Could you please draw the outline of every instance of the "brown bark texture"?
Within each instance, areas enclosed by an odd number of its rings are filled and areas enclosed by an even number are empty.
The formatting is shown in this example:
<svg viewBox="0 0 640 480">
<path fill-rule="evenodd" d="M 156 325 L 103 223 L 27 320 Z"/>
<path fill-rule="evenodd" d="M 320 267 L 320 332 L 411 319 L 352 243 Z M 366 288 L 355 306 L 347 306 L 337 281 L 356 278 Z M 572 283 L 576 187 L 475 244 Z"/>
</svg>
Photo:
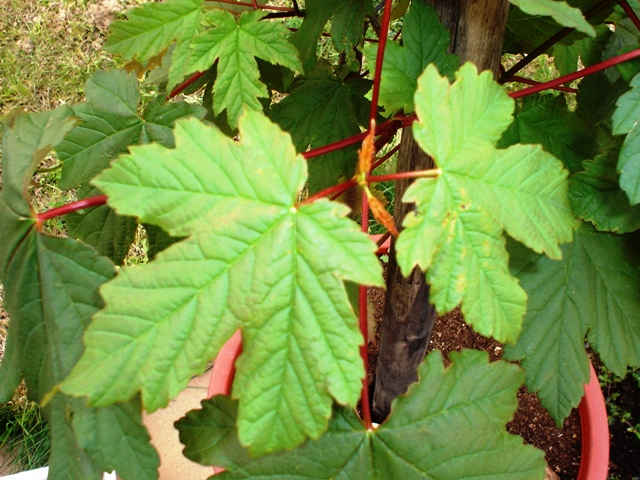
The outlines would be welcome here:
<svg viewBox="0 0 640 480">
<path fill-rule="evenodd" d="M 392 248 L 387 269 L 387 292 L 381 327 L 381 334 L 372 409 L 374 421 L 381 422 L 389 415 L 392 400 L 406 391 L 409 385 L 417 380 L 417 367 L 424 357 L 436 317 L 436 310 L 429 302 L 429 288 L 423 272 L 416 268 L 407 279 L 403 277 L 395 259 L 395 254 Z M 451 36 L 450 52 L 459 55 L 462 63 L 470 60 L 481 70 L 492 70 L 497 78 L 509 4 L 508 0 L 412 0 L 426 2 L 434 7 L 442 23 L 449 29 Z M 413 138 L 410 128 L 402 133 L 397 172 L 428 169 L 434 166 L 432 159 L 421 150 Z M 394 213 L 396 224 L 400 226 L 404 217 L 414 206 L 400 202 L 411 181 L 403 180 L 396 183 Z"/>
</svg>

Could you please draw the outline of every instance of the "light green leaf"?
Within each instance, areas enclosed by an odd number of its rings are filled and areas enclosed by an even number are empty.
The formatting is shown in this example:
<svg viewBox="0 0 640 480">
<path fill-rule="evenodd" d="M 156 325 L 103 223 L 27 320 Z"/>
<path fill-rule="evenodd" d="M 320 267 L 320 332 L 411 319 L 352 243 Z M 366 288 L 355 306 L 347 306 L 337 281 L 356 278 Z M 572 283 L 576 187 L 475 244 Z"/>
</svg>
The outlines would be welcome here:
<svg viewBox="0 0 640 480">
<path fill-rule="evenodd" d="M 433 352 L 420 367 L 421 382 L 411 387 L 408 394 L 394 401 L 391 417 L 377 429 L 368 432 L 352 411 L 342 408 L 336 408 L 328 430 L 319 440 L 308 442 L 295 451 L 254 458 L 239 443 L 234 423 L 238 410 L 237 404 L 224 395 L 202 402 L 202 409 L 191 411 L 177 424 L 187 457 L 200 463 L 225 467 L 226 471 L 220 475 L 221 479 L 265 478 L 269 476 L 287 477 L 294 470 L 296 479 L 338 478 L 361 479 L 422 479 L 427 478 L 450 479 L 472 478 L 483 474 L 488 477 L 520 480 L 544 478 L 545 465 L 542 452 L 522 443 L 522 439 L 506 433 L 504 425 L 510 420 L 517 406 L 516 393 L 523 376 L 518 368 L 503 362 L 488 364 L 486 352 L 468 350 L 451 354 L 452 365 L 445 370 L 440 352 Z M 474 432 L 473 435 L 460 435 L 460 432 Z"/>
<path fill-rule="evenodd" d="M 280 23 L 259 21 L 267 13 L 258 10 L 244 13 L 237 19 L 229 12 L 222 10 L 213 10 L 206 15 L 206 19 L 213 27 L 196 37 L 191 44 L 192 53 L 188 72 L 208 70 L 218 59 L 218 75 L 214 85 L 213 105 L 216 116 L 226 109 L 230 127 L 235 128 L 244 104 L 254 110 L 262 111 L 262 106 L 258 99 L 269 97 L 266 87 L 259 79 L 260 75 L 255 57 L 283 66 L 295 71 L 302 69 L 296 48 L 286 40 L 287 28 Z"/>
<path fill-rule="evenodd" d="M 105 168 L 114 157 L 127 151 L 130 145 L 141 143 L 159 142 L 168 147 L 173 146 L 173 125 L 176 119 L 191 116 L 203 118 L 206 112 L 202 107 L 181 102 L 166 103 L 166 95 L 159 95 L 149 103 L 141 117 L 137 112 L 140 99 L 138 81 L 134 73 L 129 74 L 121 69 L 104 72 L 97 72 L 87 81 L 86 90 L 88 103 L 72 107 L 74 115 L 82 122 L 69 132 L 64 141 L 57 148 L 57 153 L 63 164 L 62 175 L 59 186 L 64 189 L 76 188 L 86 183 Z"/>
<path fill-rule="evenodd" d="M 403 46 L 396 42 L 388 42 L 385 53 L 380 88 L 380 105 L 384 106 L 387 111 L 392 112 L 403 108 L 406 113 L 414 111 L 414 94 L 417 86 L 416 82 L 419 76 L 428 64 L 435 63 L 442 75 L 451 77 L 459 65 L 459 58 L 455 55 L 446 54 L 450 41 L 450 36 L 448 31 L 440 22 L 434 9 L 425 2 L 413 2 L 408 14 L 405 16 L 402 34 Z M 377 45 L 367 45 L 364 50 L 370 66 L 375 66 L 377 54 Z"/>
<path fill-rule="evenodd" d="M 344 80 L 336 76 L 326 67 L 319 65 L 312 76 L 299 80 L 294 86 L 293 92 L 272 108 L 270 117 L 285 130 L 289 132 L 298 151 L 303 152 L 309 148 L 318 148 L 362 132 L 360 127 L 368 128 L 370 102 L 363 97 L 371 86 L 371 82 L 363 79 Z M 309 160 L 309 181 L 308 188 L 310 194 L 339 183 L 339 177 L 348 178 L 354 176 L 357 159 L 357 145 Z"/>
<path fill-rule="evenodd" d="M 599 156 L 592 161 L 584 161 L 585 170 L 570 178 L 569 195 L 574 212 L 578 217 L 593 223 L 598 230 L 622 233 L 632 232 L 640 228 L 640 205 L 630 206 L 627 196 L 619 187 L 619 176 L 616 171 L 617 151 L 612 153 Z"/>
<path fill-rule="evenodd" d="M 590 345 L 599 355 L 606 367 L 619 375 L 624 375 L 628 366 L 640 366 L 640 280 L 637 274 L 640 258 L 635 250 L 634 239 L 630 236 L 598 232 L 586 223 L 576 232 L 574 242 L 563 247 L 563 261 L 553 261 L 516 246 L 510 250 L 513 260 L 513 270 L 519 277 L 530 298 L 530 303 L 522 334 L 516 346 L 505 348 L 506 357 L 512 360 L 523 359 L 521 364 L 527 373 L 527 388 L 534 391 L 559 425 L 583 395 L 583 385 L 588 379 L 588 359 L 584 350 L 584 337 L 587 330 Z"/>
<path fill-rule="evenodd" d="M 290 137 L 260 114 L 247 110 L 240 123 L 241 144 L 233 141 L 216 129 L 194 120 L 182 121 L 176 125 L 176 148 L 170 151 L 158 144 L 133 148 L 130 156 L 121 157 L 93 183 L 109 196 L 109 204 L 121 214 L 138 216 L 142 222 L 156 224 L 173 236 L 189 236 L 162 252 L 146 266 L 122 269 L 116 279 L 101 289 L 107 307 L 97 315 L 85 337 L 86 352 L 62 387 L 69 394 L 89 396 L 90 405 L 105 405 L 129 399 L 139 390 L 147 410 L 161 408 L 185 386 L 192 375 L 200 372 L 234 331 L 242 327 L 245 350 L 239 359 L 233 393 L 240 401 L 240 439 L 257 454 L 295 446 L 308 437 L 317 438 L 325 430 L 333 399 L 342 404 L 357 404 L 363 370 L 357 346 L 363 341 L 343 286 L 344 280 L 377 285 L 383 284 L 374 245 L 344 216 L 349 209 L 340 204 L 324 201 L 296 206 L 297 195 L 307 179 L 305 159 L 295 153 Z M 153 159 L 153 176 L 141 167 Z"/>
<path fill-rule="evenodd" d="M 110 34 L 104 47 L 107 52 L 121 55 L 123 59 L 128 61 L 135 60 L 142 64 L 163 53 L 176 40 L 177 46 L 172 57 L 174 60 L 171 66 L 169 75 L 170 83 L 169 88 L 176 84 L 187 74 L 185 61 L 188 57 L 189 47 L 189 42 L 199 30 L 203 14 L 203 0 L 168 0 L 162 3 L 147 3 L 126 13 L 127 20 L 116 20 L 110 24 Z"/>
<path fill-rule="evenodd" d="M 595 31 L 591 25 L 586 21 L 581 11 L 577 8 L 570 7 L 566 2 L 553 0 L 510 0 L 511 4 L 515 5 L 521 9 L 525 13 L 532 15 L 551 16 L 556 22 L 563 26 L 574 28 L 595 38 Z"/>
<path fill-rule="evenodd" d="M 474 65 L 466 64 L 456 74 L 457 81 L 452 85 L 438 74 L 434 66 L 429 66 L 417 82 L 416 105 L 419 121 L 414 126 L 414 135 L 421 148 L 433 158 L 440 170 L 438 178 L 416 180 L 407 191 L 402 201 L 417 203 L 416 211 L 407 216 L 397 244 L 398 261 L 404 273 L 408 273 L 416 264 L 426 270 L 431 287 L 431 299 L 441 314 L 460 304 L 466 320 L 480 333 L 511 343 L 517 338 L 525 311 L 526 295 L 508 271 L 508 256 L 504 247 L 503 230 L 532 248 L 555 258 L 561 257 L 558 244 L 570 241 L 575 223 L 567 197 L 567 174 L 560 162 L 537 146 L 516 145 L 506 150 L 497 150 L 494 145 L 510 122 L 513 102 L 487 72 L 478 75 Z"/>
</svg>

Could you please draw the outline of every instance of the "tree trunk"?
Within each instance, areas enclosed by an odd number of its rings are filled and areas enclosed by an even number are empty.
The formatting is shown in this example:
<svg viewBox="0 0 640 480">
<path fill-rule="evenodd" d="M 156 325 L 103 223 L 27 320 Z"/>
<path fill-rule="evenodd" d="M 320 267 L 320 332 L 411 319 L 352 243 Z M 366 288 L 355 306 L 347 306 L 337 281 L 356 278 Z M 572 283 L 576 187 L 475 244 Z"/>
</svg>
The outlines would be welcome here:
<svg viewBox="0 0 640 480">
<path fill-rule="evenodd" d="M 429 290 L 424 273 L 415 268 L 408 278 L 403 278 L 395 259 L 395 253 L 392 248 L 387 269 L 387 292 L 382 321 L 379 354 L 376 369 L 376 381 L 373 400 L 373 418 L 379 423 L 388 416 L 392 400 L 406 391 L 409 385 L 417 380 L 417 367 L 425 355 L 436 316 L 435 308 L 429 303 Z M 451 36 L 450 52 L 459 55 L 462 62 L 471 61 L 481 70 L 492 70 L 497 78 L 509 4 L 508 0 L 412 0 L 426 2 L 434 7 L 442 23 L 449 29 Z M 427 169 L 434 167 L 432 159 L 422 152 L 414 140 L 409 128 L 403 132 L 398 163 L 398 172 Z M 396 182 L 394 216 L 398 227 L 406 214 L 414 206 L 400 202 L 410 182 L 403 180 Z"/>
</svg>

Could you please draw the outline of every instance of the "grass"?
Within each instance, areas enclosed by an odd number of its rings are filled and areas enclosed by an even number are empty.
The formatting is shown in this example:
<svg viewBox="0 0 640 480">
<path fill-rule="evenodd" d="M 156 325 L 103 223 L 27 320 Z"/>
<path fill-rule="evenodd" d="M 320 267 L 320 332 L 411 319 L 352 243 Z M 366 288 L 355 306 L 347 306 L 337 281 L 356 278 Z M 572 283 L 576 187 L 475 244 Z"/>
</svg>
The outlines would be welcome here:
<svg viewBox="0 0 640 480">
<path fill-rule="evenodd" d="M 10 472 L 19 472 L 39 468 L 47 465 L 51 442 L 48 424 L 42 417 L 39 407 L 33 402 L 28 401 L 24 396 L 5 405 L 0 407 L 0 448 L 6 456 L 7 460 L 0 465 L 0 469 L 5 473 Z"/>
</svg>

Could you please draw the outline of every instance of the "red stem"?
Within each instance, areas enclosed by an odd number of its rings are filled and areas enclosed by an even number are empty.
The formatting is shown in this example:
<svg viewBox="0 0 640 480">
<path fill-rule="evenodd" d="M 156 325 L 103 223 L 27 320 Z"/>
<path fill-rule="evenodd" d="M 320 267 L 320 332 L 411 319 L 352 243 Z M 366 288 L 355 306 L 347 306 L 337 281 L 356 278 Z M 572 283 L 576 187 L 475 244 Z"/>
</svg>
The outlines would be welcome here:
<svg viewBox="0 0 640 480">
<path fill-rule="evenodd" d="M 84 209 L 104 205 L 107 201 L 107 196 L 103 195 L 84 199 L 59 207 L 52 209 L 36 215 L 36 222 L 38 226 L 48 220 Z"/>
<path fill-rule="evenodd" d="M 372 172 L 374 170 L 388 159 L 400 149 L 400 144 L 399 144 L 382 157 L 378 159 L 372 164 L 372 169 L 371 167 Z"/>
<path fill-rule="evenodd" d="M 509 81 L 510 82 L 517 82 L 529 85 L 538 85 L 542 83 L 537 81 L 536 81 L 519 76 L 513 75 Z M 559 86 L 557 87 L 553 87 L 554 91 L 555 90 L 571 93 L 576 93 L 579 91 L 573 88 L 567 87 Z"/>
<path fill-rule="evenodd" d="M 385 4 L 384 8 L 378 47 L 377 52 L 376 65 L 374 77 L 374 81 L 370 114 L 370 122 L 376 118 L 379 95 L 382 68 L 389 27 L 391 12 L 392 0 L 385 0 Z"/>
<path fill-rule="evenodd" d="M 252 4 L 254 9 L 255 10 L 259 9 L 259 7 L 257 3 L 257 0 L 252 0 Z"/>
<path fill-rule="evenodd" d="M 361 407 L 363 414 L 363 420 L 367 430 L 373 430 L 369 397 L 368 375 L 369 371 L 368 350 L 368 337 L 367 286 L 359 286 L 359 325 L 364 339 L 364 343 L 360 348 L 360 352 L 364 365 L 365 375 L 363 379 L 361 398 Z M 368 223 L 369 212 L 368 199 L 365 191 L 362 192 L 362 231 L 368 235 L 369 221 Z"/>
<path fill-rule="evenodd" d="M 537 93 L 544 90 L 558 86 L 603 70 L 632 59 L 640 57 L 640 49 L 639 49 L 626 53 L 573 73 L 563 76 L 551 81 L 542 83 L 538 85 L 521 90 L 510 94 L 511 98 L 518 98 Z"/>
<path fill-rule="evenodd" d="M 215 0 L 221 3 L 229 4 L 239 6 L 245 6 L 264 9 L 265 10 L 284 11 L 288 12 L 292 12 L 295 10 L 292 8 L 267 5 L 263 5 L 262 7 L 257 6 L 256 0 L 252 0 L 252 3 L 245 2 L 232 0 Z"/>
<path fill-rule="evenodd" d="M 188 79 L 181 84 L 174 88 L 169 94 L 169 98 L 173 98 L 179 94 L 205 74 L 207 72 L 198 72 Z"/>
<path fill-rule="evenodd" d="M 640 30 L 640 20 L 634 11 L 626 0 L 619 0 L 620 5 L 627 14 L 636 27 L 636 28 Z"/>
</svg>

